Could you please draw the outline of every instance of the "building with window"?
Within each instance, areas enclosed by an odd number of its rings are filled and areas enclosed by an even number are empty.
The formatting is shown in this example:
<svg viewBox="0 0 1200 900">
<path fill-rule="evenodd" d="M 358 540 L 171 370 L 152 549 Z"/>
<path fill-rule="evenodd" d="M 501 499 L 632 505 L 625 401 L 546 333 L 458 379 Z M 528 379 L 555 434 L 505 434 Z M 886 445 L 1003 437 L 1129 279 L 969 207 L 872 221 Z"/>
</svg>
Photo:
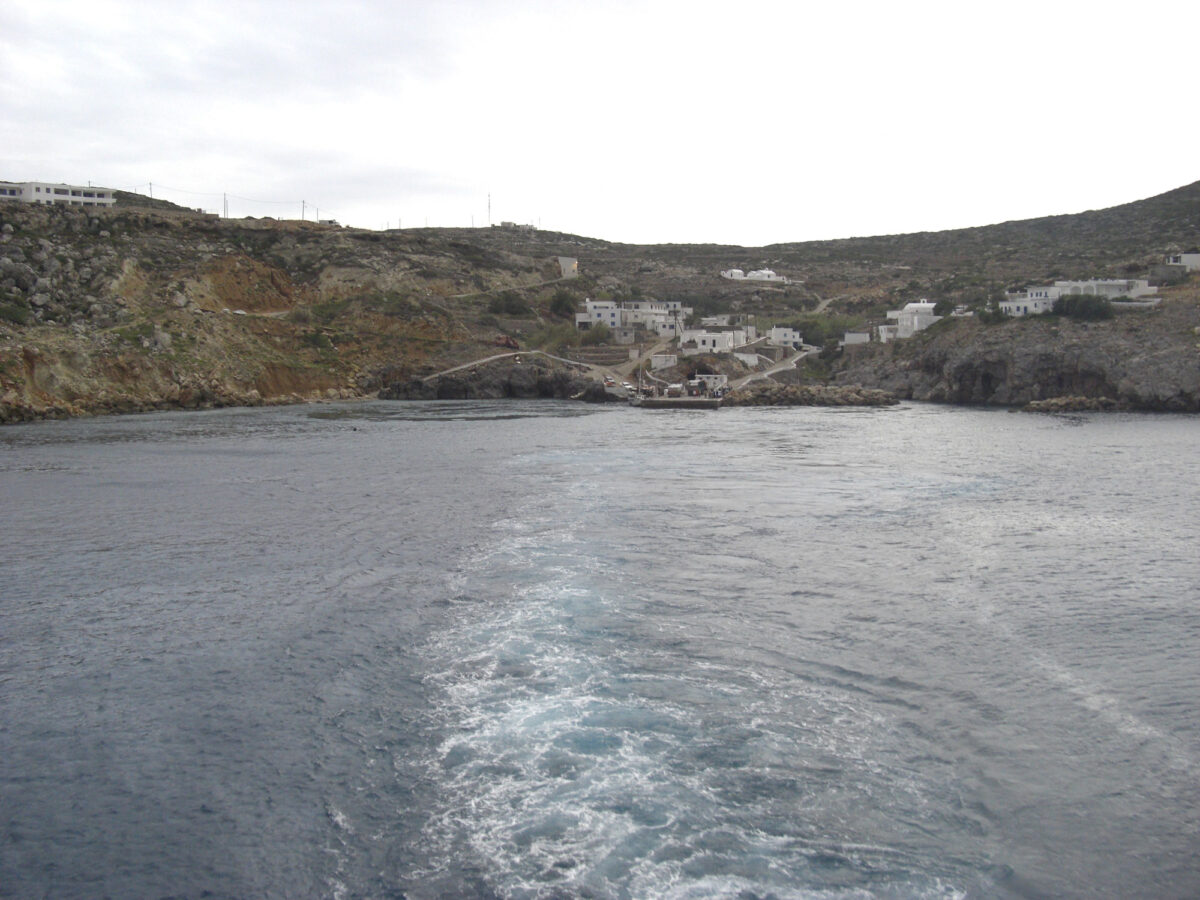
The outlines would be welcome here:
<svg viewBox="0 0 1200 900">
<path fill-rule="evenodd" d="M 1191 271 L 1200 270 L 1200 251 L 1188 252 L 1170 255 L 1165 258 L 1168 265 L 1181 265 L 1185 267 L 1187 271 Z"/>
<path fill-rule="evenodd" d="M 36 182 L 0 182 L 0 199 L 6 199 L 29 203 L 49 205 L 90 206 L 112 206 L 115 202 L 115 192 L 111 189 L 92 186 L 85 186 Z"/>
<path fill-rule="evenodd" d="M 1099 296 L 1113 301 L 1123 297 L 1133 300 L 1157 294 L 1157 287 L 1151 286 L 1146 279 L 1092 279 L 1076 281 L 1056 281 L 1053 285 L 1028 287 L 1024 290 L 1007 292 L 1004 300 L 1000 301 L 999 307 L 1005 314 L 1018 317 L 1051 312 L 1056 300 L 1061 297 L 1084 294 Z"/>
</svg>

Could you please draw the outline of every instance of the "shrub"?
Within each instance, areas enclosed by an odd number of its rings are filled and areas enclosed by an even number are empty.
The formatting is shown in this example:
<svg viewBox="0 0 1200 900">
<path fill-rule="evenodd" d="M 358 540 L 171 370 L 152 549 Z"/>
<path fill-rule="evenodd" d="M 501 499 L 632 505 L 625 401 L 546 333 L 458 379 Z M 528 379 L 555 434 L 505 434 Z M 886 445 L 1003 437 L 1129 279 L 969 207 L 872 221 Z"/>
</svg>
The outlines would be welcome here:
<svg viewBox="0 0 1200 900">
<path fill-rule="evenodd" d="M 323 333 L 315 331 L 305 333 L 301 337 L 301 342 L 305 345 L 323 350 L 331 349 L 333 345 L 329 337 Z"/>
<path fill-rule="evenodd" d="M 1111 302 L 1106 298 L 1091 294 L 1072 294 L 1056 298 L 1053 307 L 1053 313 L 1071 318 L 1088 321 L 1096 321 L 1110 318 L 1114 315 Z"/>
<path fill-rule="evenodd" d="M 581 344 L 585 346 L 595 346 L 606 343 L 610 337 L 610 329 L 604 323 L 597 323 L 581 334 Z"/>
<path fill-rule="evenodd" d="M 491 300 L 488 307 L 489 312 L 500 315 L 518 316 L 527 315 L 530 311 L 528 305 L 524 299 L 518 292 L 511 290 L 506 290 Z"/>
<path fill-rule="evenodd" d="M 527 342 L 530 346 L 551 351 L 557 351 L 567 347 L 577 346 L 580 342 L 580 333 L 572 325 L 563 323 L 548 325 L 535 331 L 529 336 Z"/>
<path fill-rule="evenodd" d="M 0 320 L 19 325 L 23 325 L 28 323 L 30 316 L 30 310 L 25 306 L 14 303 L 4 303 L 0 302 Z"/>
<path fill-rule="evenodd" d="M 350 300 L 331 300 L 312 305 L 309 309 L 312 317 L 318 321 L 324 323 L 328 323 L 346 312 L 350 305 Z"/>
<path fill-rule="evenodd" d="M 549 306 L 549 310 L 551 315 L 562 318 L 569 318 L 575 315 L 577 308 L 577 303 L 576 298 L 571 292 L 564 289 L 559 289 L 554 293 Z"/>
</svg>

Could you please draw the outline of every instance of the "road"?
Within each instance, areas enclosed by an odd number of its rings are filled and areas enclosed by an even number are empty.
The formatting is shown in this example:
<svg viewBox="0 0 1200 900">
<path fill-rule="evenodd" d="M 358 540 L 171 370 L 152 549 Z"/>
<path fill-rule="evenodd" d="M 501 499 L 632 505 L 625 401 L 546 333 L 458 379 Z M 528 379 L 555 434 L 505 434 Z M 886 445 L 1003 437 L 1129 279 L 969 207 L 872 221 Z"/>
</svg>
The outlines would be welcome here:
<svg viewBox="0 0 1200 900">
<path fill-rule="evenodd" d="M 740 389 L 752 381 L 766 378 L 778 372 L 793 368 L 812 351 L 808 350 L 803 350 L 794 355 L 787 357 L 766 369 L 751 373 L 730 383 L 731 389 Z"/>
</svg>

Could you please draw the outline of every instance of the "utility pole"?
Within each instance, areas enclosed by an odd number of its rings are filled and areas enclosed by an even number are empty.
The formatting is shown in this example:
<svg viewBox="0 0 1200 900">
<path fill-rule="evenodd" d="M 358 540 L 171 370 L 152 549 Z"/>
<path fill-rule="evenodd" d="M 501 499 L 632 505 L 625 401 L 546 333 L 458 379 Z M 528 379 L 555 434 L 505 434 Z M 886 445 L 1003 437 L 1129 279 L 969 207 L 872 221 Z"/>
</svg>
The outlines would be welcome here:
<svg viewBox="0 0 1200 900">
<path fill-rule="evenodd" d="M 227 219 L 229 217 L 228 208 L 228 203 L 227 192 L 223 194 L 223 217 Z"/>
<path fill-rule="evenodd" d="M 487 207 L 488 217 L 487 221 L 490 228 L 492 220 L 491 209 L 491 196 L 489 191 L 487 198 Z"/>
<path fill-rule="evenodd" d="M 306 204 L 304 200 L 302 200 L 302 220 L 306 219 L 305 218 L 305 210 Z"/>
<path fill-rule="evenodd" d="M 149 184 L 149 196 L 152 200 L 153 198 L 153 186 L 151 181 Z"/>
</svg>

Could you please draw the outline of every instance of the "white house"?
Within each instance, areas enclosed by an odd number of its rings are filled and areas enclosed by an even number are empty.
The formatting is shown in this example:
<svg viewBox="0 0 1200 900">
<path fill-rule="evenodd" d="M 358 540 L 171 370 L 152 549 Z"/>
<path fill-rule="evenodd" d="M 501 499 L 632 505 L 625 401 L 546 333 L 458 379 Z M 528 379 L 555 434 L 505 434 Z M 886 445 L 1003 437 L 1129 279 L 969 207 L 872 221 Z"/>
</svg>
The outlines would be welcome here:
<svg viewBox="0 0 1200 900">
<path fill-rule="evenodd" d="M 728 353 L 751 342 L 754 338 L 744 327 L 717 331 L 710 331 L 706 329 L 684 329 L 681 336 L 679 353 L 686 356 L 707 353 Z"/>
<path fill-rule="evenodd" d="M 870 339 L 870 332 L 858 332 L 846 331 L 841 342 L 842 346 L 864 344 L 869 343 Z"/>
<path fill-rule="evenodd" d="M 765 269 L 753 270 L 747 273 L 741 269 L 735 268 L 723 270 L 719 273 L 723 277 L 732 280 L 764 281 L 769 282 L 788 283 L 788 278 L 777 275 L 773 270 Z"/>
<path fill-rule="evenodd" d="M 1073 281 L 1056 281 L 1053 285 L 1030 287 L 1022 291 L 1009 291 L 998 306 L 1005 314 L 1017 317 L 1051 312 L 1055 301 L 1064 296 L 1087 294 L 1113 299 L 1124 297 L 1134 299 L 1157 294 L 1157 287 L 1150 286 L 1146 279 L 1093 279 Z"/>
<path fill-rule="evenodd" d="M 1074 294 L 1092 294 L 1113 299 L 1120 297 L 1128 297 L 1132 299 L 1157 294 L 1157 287 L 1151 287 L 1146 279 L 1093 279 L 1082 281 L 1056 281 L 1054 286 L 1059 289 L 1059 296 Z"/>
<path fill-rule="evenodd" d="M 1183 265 L 1189 271 L 1194 271 L 1200 269 L 1200 252 L 1193 251 L 1184 253 L 1169 255 L 1166 258 L 1166 263 L 1170 265 Z"/>
<path fill-rule="evenodd" d="M 115 202 L 115 192 L 107 188 L 38 182 L 0 182 L 0 199 L 17 200 L 21 202 L 49 205 L 94 206 L 112 206 Z"/>
<path fill-rule="evenodd" d="M 775 326 L 768 332 L 767 343 L 772 346 L 785 347 L 797 350 L 801 349 L 803 345 L 803 338 L 801 333 L 793 328 L 782 326 Z"/>
<path fill-rule="evenodd" d="M 999 309 L 1006 315 L 1018 317 L 1046 313 L 1052 310 L 1054 302 L 1060 294 L 1055 287 L 1039 287 L 1029 289 L 1025 291 L 1007 292 L 1005 299 L 999 302 Z"/>
<path fill-rule="evenodd" d="M 673 338 L 683 327 L 682 322 L 693 313 L 692 308 L 684 306 L 678 301 L 632 300 L 621 303 L 609 300 L 585 300 L 585 311 L 575 314 L 576 329 L 585 330 L 601 322 L 611 329 L 643 327 L 662 338 Z"/>
<path fill-rule="evenodd" d="M 935 303 L 925 299 L 909 303 L 901 310 L 887 311 L 888 320 L 894 320 L 895 324 L 879 326 L 878 332 L 882 343 L 894 338 L 905 339 L 939 321 L 942 317 L 934 314 Z"/>
<path fill-rule="evenodd" d="M 561 257 L 557 258 L 561 273 L 561 277 L 565 279 L 577 277 L 579 273 L 578 262 L 577 258 Z"/>
<path fill-rule="evenodd" d="M 625 323 L 620 306 L 612 301 L 602 301 L 587 299 L 585 303 L 585 312 L 577 313 L 575 317 L 577 329 L 586 330 L 598 324 L 603 324 L 614 330 Z"/>
</svg>

